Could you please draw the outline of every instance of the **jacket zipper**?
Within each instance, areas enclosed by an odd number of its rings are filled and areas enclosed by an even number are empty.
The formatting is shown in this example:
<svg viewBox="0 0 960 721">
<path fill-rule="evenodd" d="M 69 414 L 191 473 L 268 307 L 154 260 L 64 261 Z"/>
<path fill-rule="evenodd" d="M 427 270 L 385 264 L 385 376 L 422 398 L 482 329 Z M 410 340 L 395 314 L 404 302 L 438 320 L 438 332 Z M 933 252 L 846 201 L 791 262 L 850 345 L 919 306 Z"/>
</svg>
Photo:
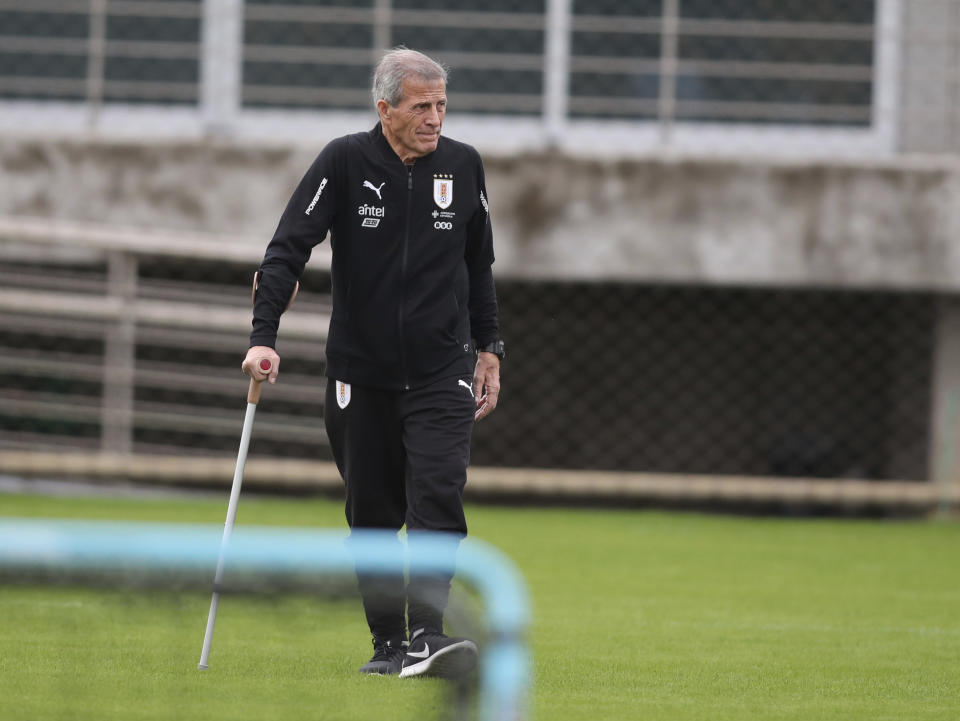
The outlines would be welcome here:
<svg viewBox="0 0 960 721">
<path fill-rule="evenodd" d="M 398 307 L 398 328 L 400 348 L 400 356 L 403 390 L 411 390 L 408 376 L 406 352 L 404 333 L 404 309 L 406 290 L 409 240 L 410 230 L 413 183 L 413 165 L 406 166 L 408 174 L 406 213 L 401 266 L 401 289 Z"/>
</svg>

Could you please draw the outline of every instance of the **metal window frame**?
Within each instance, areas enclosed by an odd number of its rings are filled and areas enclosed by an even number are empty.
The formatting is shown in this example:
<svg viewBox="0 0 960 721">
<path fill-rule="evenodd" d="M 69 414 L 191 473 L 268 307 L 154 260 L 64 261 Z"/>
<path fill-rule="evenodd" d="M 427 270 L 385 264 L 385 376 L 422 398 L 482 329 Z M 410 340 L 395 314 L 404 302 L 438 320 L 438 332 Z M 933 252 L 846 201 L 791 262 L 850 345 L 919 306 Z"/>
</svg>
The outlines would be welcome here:
<svg viewBox="0 0 960 721">
<path fill-rule="evenodd" d="M 455 87 L 451 88 L 451 112 L 445 131 L 488 152 L 505 154 L 554 148 L 573 155 L 606 157 L 663 154 L 750 155 L 817 157 L 886 157 L 896 153 L 899 93 L 901 0 L 877 0 L 874 38 L 872 123 L 866 127 L 833 127 L 796 124 L 699 122 L 673 119 L 669 94 L 650 100 L 657 117 L 643 121 L 570 118 L 569 86 L 571 30 L 573 21 L 571 0 L 547 0 L 543 22 L 545 45 L 543 53 L 544 89 L 540 115 L 518 116 L 457 112 Z M 373 125 L 377 121 L 373 108 L 363 111 L 331 111 L 252 108 L 242 106 L 243 0 L 204 0 L 202 9 L 201 76 L 197 105 L 178 106 L 105 102 L 35 101 L 0 101 L 0 132 L 67 135 L 92 133 L 113 138 L 151 140 L 165 137 L 189 140 L 220 136 L 266 143 L 321 145 L 331 138 Z M 378 0 L 370 11 L 375 21 L 374 41 L 384 43 L 389 25 L 413 12 L 392 10 L 390 0 Z M 676 74 L 679 61 L 660 63 L 660 75 Z M 658 22 L 663 27 L 676 27 L 676 18 L 665 17 Z M 671 49 L 670 37 L 662 39 L 661 57 Z M 461 96 L 472 104 L 483 101 L 483 96 Z M 664 11 L 676 13 L 676 3 L 667 2 Z M 501 96 L 490 96 L 491 104 L 504 101 Z M 117 0 L 109 0 L 108 8 L 119 4 Z M 92 95 L 96 101 L 103 87 Z"/>
</svg>

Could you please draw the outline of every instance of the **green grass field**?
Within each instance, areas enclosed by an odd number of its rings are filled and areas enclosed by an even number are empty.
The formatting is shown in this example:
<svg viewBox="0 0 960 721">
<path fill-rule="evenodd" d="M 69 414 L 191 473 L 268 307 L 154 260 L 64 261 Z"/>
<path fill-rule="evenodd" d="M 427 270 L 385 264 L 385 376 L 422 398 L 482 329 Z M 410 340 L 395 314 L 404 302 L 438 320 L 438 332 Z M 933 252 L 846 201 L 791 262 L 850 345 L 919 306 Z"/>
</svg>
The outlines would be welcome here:
<svg viewBox="0 0 960 721">
<path fill-rule="evenodd" d="M 583 719 L 712 720 L 800 719 L 946 721 L 960 720 L 960 524 L 950 522 L 762 519 L 661 512 L 475 507 L 467 509 L 472 534 L 501 547 L 524 572 L 534 601 L 532 717 L 544 721 Z M 386 719 L 435 717 L 442 702 L 439 682 L 362 677 L 354 671 L 370 653 L 359 603 L 348 601 L 320 602 L 300 595 L 283 598 L 226 597 L 221 607 L 209 672 L 195 670 L 209 601 L 205 593 L 128 595 L 86 589 L 0 587 L 0 719 Z M 0 495 L 0 515 L 223 523 L 226 497 L 159 501 Z M 339 502 L 244 497 L 238 524 L 344 527 Z"/>
</svg>

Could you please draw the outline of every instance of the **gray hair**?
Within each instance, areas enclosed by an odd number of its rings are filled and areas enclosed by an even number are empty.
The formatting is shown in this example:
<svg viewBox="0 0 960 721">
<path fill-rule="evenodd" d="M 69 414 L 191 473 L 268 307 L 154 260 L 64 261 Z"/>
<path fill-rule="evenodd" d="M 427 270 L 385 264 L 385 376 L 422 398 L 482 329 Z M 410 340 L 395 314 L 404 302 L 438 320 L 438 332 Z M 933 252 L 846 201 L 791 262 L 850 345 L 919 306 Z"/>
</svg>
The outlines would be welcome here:
<svg viewBox="0 0 960 721">
<path fill-rule="evenodd" d="M 448 72 L 446 67 L 420 52 L 402 46 L 398 46 L 384 54 L 374 70 L 372 91 L 374 103 L 382 99 L 392 106 L 397 106 L 403 99 L 403 82 L 407 77 L 415 76 L 426 81 L 442 80 L 446 84 Z"/>
</svg>

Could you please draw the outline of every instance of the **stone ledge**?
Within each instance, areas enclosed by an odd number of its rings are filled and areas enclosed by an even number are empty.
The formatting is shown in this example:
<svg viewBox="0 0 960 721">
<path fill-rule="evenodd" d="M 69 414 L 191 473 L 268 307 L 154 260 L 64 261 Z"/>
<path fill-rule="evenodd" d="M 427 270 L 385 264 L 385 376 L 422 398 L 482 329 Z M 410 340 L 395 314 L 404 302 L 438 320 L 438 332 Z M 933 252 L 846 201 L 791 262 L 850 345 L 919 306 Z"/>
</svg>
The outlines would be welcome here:
<svg viewBox="0 0 960 721">
<path fill-rule="evenodd" d="M 867 506 L 911 510 L 957 508 L 960 504 L 960 483 L 940 484 L 918 481 L 885 481 L 669 474 L 511 468 L 471 467 L 466 493 L 469 498 L 540 499 L 557 501 L 583 499 L 599 501 L 662 502 L 697 504 L 797 504 L 845 507 Z M 230 487 L 237 459 L 224 457 L 125 455 L 98 453 L 48 453 L 24 451 L 0 451 L 0 474 L 34 477 L 78 478 L 103 482 L 122 481 L 163 485 Z M 334 463 L 306 460 L 257 458 L 246 461 L 243 487 L 262 491 L 307 492 L 337 492 L 343 485 Z"/>
</svg>

